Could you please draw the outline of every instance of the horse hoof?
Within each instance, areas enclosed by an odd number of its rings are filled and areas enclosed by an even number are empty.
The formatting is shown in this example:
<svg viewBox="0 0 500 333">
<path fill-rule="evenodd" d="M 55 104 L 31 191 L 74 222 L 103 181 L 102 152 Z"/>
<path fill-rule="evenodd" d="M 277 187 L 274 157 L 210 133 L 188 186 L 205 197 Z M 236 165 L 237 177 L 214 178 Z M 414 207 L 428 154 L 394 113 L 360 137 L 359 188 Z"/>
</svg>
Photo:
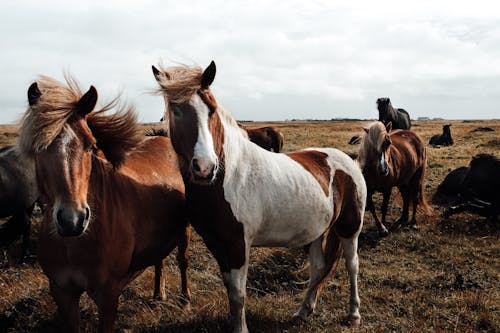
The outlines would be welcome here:
<svg viewBox="0 0 500 333">
<path fill-rule="evenodd" d="M 183 302 L 185 303 L 181 303 L 181 307 L 183 311 L 190 312 L 191 310 L 191 303 L 189 302 Z"/>
<path fill-rule="evenodd" d="M 294 321 L 305 322 L 307 321 L 307 317 L 308 317 L 306 314 L 299 310 L 293 314 L 292 318 Z"/>
<path fill-rule="evenodd" d="M 349 321 L 349 326 L 352 328 L 357 328 L 361 326 L 361 318 L 350 318 Z"/>
<path fill-rule="evenodd" d="M 389 231 L 385 228 L 380 230 L 379 229 L 378 235 L 379 233 L 379 237 L 385 237 L 389 235 Z"/>
</svg>

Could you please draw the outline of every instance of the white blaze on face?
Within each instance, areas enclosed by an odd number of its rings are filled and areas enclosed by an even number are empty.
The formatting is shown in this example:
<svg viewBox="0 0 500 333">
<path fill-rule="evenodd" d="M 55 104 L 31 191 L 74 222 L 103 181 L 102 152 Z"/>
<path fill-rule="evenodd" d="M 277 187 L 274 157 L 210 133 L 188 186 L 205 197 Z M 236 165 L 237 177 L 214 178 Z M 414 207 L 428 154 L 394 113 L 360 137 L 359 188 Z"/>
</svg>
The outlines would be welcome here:
<svg viewBox="0 0 500 333">
<path fill-rule="evenodd" d="M 200 168 L 199 175 L 206 176 L 217 166 L 217 156 L 215 152 L 213 140 L 212 136 L 209 130 L 209 109 L 197 94 L 191 101 L 191 105 L 196 111 L 198 122 L 198 137 L 194 149 L 193 160 L 196 160 Z"/>
</svg>

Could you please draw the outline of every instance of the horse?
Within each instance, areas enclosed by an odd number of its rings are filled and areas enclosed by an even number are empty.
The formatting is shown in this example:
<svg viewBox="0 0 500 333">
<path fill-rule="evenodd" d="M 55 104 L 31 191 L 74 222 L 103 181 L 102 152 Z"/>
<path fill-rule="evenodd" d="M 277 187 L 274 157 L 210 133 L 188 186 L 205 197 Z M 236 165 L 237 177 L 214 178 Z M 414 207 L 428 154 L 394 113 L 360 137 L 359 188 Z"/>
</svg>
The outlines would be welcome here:
<svg viewBox="0 0 500 333">
<path fill-rule="evenodd" d="M 438 204 L 456 203 L 463 192 L 464 191 L 463 182 L 469 169 L 469 166 L 462 166 L 449 172 L 444 179 L 438 186 L 436 192 L 433 197 L 432 202 Z"/>
<path fill-rule="evenodd" d="M 444 133 L 440 134 L 433 135 L 429 141 L 429 144 L 435 146 L 450 146 L 454 144 L 453 137 L 452 139 L 450 127 L 453 125 L 449 124 L 446 124 L 448 125 L 443 125 L 443 132 Z"/>
<path fill-rule="evenodd" d="M 379 120 L 386 125 L 390 122 L 392 123 L 392 129 L 400 129 L 409 130 L 411 127 L 411 122 L 410 117 L 407 111 L 403 109 L 399 108 L 393 108 L 390 99 L 386 97 L 378 98 L 376 102 L 379 113 Z"/>
<path fill-rule="evenodd" d="M 284 139 L 284 135 L 277 128 L 268 126 L 264 127 L 249 129 L 243 123 L 238 122 L 238 126 L 246 131 L 248 135 L 249 140 L 254 143 L 263 148 L 269 151 L 273 151 L 277 153 L 282 151 Z"/>
<path fill-rule="evenodd" d="M 162 259 L 178 246 L 178 259 L 182 281 L 182 297 L 189 302 L 190 294 L 187 279 L 187 250 L 190 232 L 186 216 L 184 186 L 176 155 L 168 137 L 145 137 L 138 126 L 134 109 L 126 106 L 116 107 L 117 100 L 94 112 L 98 97 L 97 90 L 92 86 L 84 95 L 76 80 L 66 75 L 66 85 L 49 77 L 42 76 L 28 88 L 28 108 L 21 121 L 19 142 L 22 154 L 34 162 L 38 187 L 46 207 L 39 234 L 38 257 L 41 267 L 49 279 L 50 291 L 57 305 L 65 332 L 79 332 L 79 299 L 85 291 L 97 305 L 99 315 L 98 332 L 111 332 L 117 313 L 118 298 L 124 287 L 148 266 L 161 267 Z M 161 283 L 161 271 L 157 269 L 155 282 Z M 104 113 L 111 109 L 117 109 L 114 114 Z"/>
<path fill-rule="evenodd" d="M 350 281 L 350 323 L 355 326 L 360 325 L 359 300 L 357 283 L 358 267 L 357 243 L 362 226 L 366 199 L 366 188 L 361 171 L 355 161 L 339 150 L 324 148 L 313 148 L 287 153 L 273 153 L 260 148 L 249 141 L 231 114 L 220 105 L 209 88 L 215 79 L 216 67 L 213 60 L 205 70 L 198 67 L 179 66 L 159 69 L 153 66 L 153 73 L 159 85 L 158 93 L 165 97 L 172 144 L 185 168 L 186 203 L 191 224 L 200 235 L 218 263 L 228 295 L 233 332 L 248 332 L 245 311 L 246 285 L 250 247 L 306 247 L 310 260 L 310 278 L 307 292 L 300 308 L 295 316 L 304 320 L 313 312 L 320 292 L 329 274 L 335 267 L 343 252 Z"/>
<path fill-rule="evenodd" d="M 401 194 L 403 201 L 403 211 L 400 219 L 396 222 L 395 227 L 408 222 L 410 201 L 413 206 L 413 213 L 410 223 L 413 228 L 417 228 L 415 215 L 418 205 L 422 206 L 426 212 L 430 211 L 424 194 L 425 186 L 426 156 L 425 145 L 419 136 L 413 132 L 405 130 L 399 130 L 391 132 L 391 122 L 385 125 L 381 122 L 374 122 L 368 128 L 364 128 L 364 134 L 361 143 L 358 160 L 367 184 L 368 194 L 367 208 L 372 214 L 378 229 L 379 234 L 383 236 L 389 234 L 385 226 L 387 210 L 392 188 L 397 187 Z M 375 191 L 382 192 L 383 196 L 382 211 L 382 222 L 377 218 L 372 198 Z"/>
<path fill-rule="evenodd" d="M 451 207 L 444 212 L 442 216 L 447 217 L 464 211 L 468 211 L 474 213 L 487 217 L 497 218 L 500 213 L 500 193 L 498 190 L 500 187 L 500 180 L 498 176 L 500 173 L 500 158 L 487 154 L 478 154 L 472 158 L 469 164 L 468 169 L 461 184 L 460 202 L 456 205 Z"/>
<path fill-rule="evenodd" d="M 23 259 L 29 257 L 29 239 L 30 235 L 31 219 L 34 207 L 38 197 L 38 191 L 36 183 L 34 164 L 30 160 L 22 158 L 17 145 L 11 145 L 0 148 L 0 218 L 5 218 L 10 216 L 9 220 L 0 226 L 0 247 L 3 248 L 15 241 L 22 235 L 22 247 Z"/>
</svg>

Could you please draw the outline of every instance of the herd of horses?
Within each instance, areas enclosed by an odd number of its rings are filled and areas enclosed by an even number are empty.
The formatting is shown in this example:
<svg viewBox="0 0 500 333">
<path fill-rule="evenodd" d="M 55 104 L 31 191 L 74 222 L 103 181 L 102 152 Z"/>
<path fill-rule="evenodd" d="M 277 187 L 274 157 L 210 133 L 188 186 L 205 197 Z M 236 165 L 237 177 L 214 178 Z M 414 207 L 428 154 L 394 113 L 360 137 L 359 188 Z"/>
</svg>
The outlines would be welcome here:
<svg viewBox="0 0 500 333">
<path fill-rule="evenodd" d="M 281 154 L 284 136 L 275 128 L 248 129 L 219 104 L 210 88 L 215 78 L 216 68 L 214 61 L 205 69 L 184 66 L 152 68 L 158 87 L 157 91 L 165 99 L 168 134 L 156 132 L 146 136 L 141 132 L 133 107 L 118 106 L 116 100 L 97 109 L 98 91 L 92 86 L 84 93 L 73 78 L 67 76 L 65 84 L 43 75 L 28 88 L 28 107 L 20 125 L 18 144 L 0 150 L 1 214 L 13 217 L 0 227 L 0 242 L 4 245 L 23 235 L 23 250 L 28 251 L 29 216 L 36 201 L 42 207 L 43 217 L 39 234 L 37 258 L 49 281 L 50 291 L 56 303 L 64 332 L 78 332 L 80 319 L 79 300 L 85 291 L 98 306 L 99 332 L 111 332 L 117 315 L 118 298 L 125 286 L 148 266 L 155 266 L 155 297 L 166 298 L 162 273 L 163 260 L 176 246 L 182 286 L 182 299 L 186 305 L 191 297 L 187 272 L 191 228 L 195 229 L 217 261 L 228 293 L 232 329 L 236 332 L 248 332 L 245 313 L 247 275 L 250 247 L 303 247 L 310 257 L 310 280 L 304 299 L 295 317 L 305 320 L 314 311 L 321 290 L 340 258 L 344 257 L 350 284 L 349 322 L 357 327 L 361 322 L 358 286 L 358 237 L 362 229 L 365 207 L 372 213 L 380 235 L 387 235 L 386 214 L 392 188 L 397 187 L 403 199 L 402 217 L 393 226 L 408 224 L 416 229 L 416 208 L 431 211 L 425 199 L 426 146 L 420 137 L 410 130 L 411 124 L 407 111 L 393 108 L 388 98 L 377 99 L 380 121 L 371 124 L 360 138 L 359 156 L 355 161 L 342 151 L 331 148 L 310 148 Z M 473 188 L 484 176 L 482 169 L 498 174 L 500 162 L 497 157 L 480 155 L 474 158 L 464 174 L 460 173 L 459 200 L 447 211 L 447 215 L 467 210 L 490 216 L 498 215 L 498 194 Z M 372 198 L 375 191 L 383 194 L 381 222 L 377 217 Z"/>
</svg>

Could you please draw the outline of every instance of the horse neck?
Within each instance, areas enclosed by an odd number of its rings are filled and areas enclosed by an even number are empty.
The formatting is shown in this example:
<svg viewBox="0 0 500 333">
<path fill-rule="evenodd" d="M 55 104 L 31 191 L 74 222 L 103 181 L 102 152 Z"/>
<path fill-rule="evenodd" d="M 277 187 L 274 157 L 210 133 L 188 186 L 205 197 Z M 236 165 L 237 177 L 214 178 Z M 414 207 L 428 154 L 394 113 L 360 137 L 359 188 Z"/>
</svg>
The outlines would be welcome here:
<svg viewBox="0 0 500 333">
<path fill-rule="evenodd" d="M 236 121 L 229 112 L 224 109 L 220 106 L 220 118 L 224 132 L 224 136 L 223 153 L 225 162 L 240 158 L 241 148 L 245 148 L 250 141 L 244 136 L 243 131 L 247 130 L 239 127 Z"/>
</svg>

